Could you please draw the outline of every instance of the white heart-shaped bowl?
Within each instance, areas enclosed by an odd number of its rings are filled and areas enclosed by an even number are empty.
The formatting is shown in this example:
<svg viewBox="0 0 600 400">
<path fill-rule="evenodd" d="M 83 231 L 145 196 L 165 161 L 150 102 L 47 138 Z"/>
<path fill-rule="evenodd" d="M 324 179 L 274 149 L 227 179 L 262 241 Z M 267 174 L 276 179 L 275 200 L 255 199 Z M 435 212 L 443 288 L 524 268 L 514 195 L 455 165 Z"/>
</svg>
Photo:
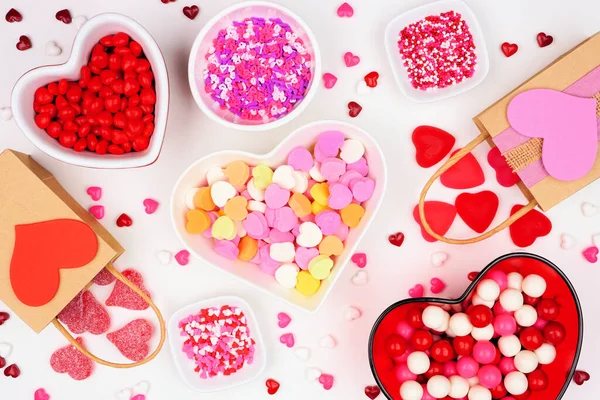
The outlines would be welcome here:
<svg viewBox="0 0 600 400">
<path fill-rule="evenodd" d="M 297 15 L 290 10 L 277 4 L 263 1 L 248 1 L 230 6 L 214 17 L 205 25 L 196 38 L 191 48 L 188 66 L 188 78 L 191 91 L 196 102 L 202 111 L 213 120 L 231 128 L 247 131 L 262 131 L 279 127 L 289 122 L 301 114 L 308 105 L 316 93 L 321 75 L 321 55 L 315 36 L 307 24 Z M 219 108 L 219 106 L 204 89 L 203 74 L 207 64 L 206 55 L 219 31 L 229 26 L 235 21 L 240 21 L 249 17 L 279 18 L 291 26 L 292 30 L 303 40 L 305 47 L 311 56 L 312 77 L 304 98 L 286 115 L 277 119 L 273 118 L 260 121 L 251 121 L 242 119 L 228 110 Z"/>
<path fill-rule="evenodd" d="M 156 42 L 146 29 L 129 17 L 115 13 L 98 14 L 86 22 L 76 35 L 69 60 L 63 64 L 37 67 L 27 72 L 18 80 L 13 89 L 11 103 L 13 114 L 18 125 L 33 144 L 51 157 L 70 164 L 87 167 L 112 169 L 142 167 L 153 163 L 158 158 L 164 138 L 169 104 L 169 82 L 164 58 Z M 39 87 L 63 78 L 70 80 L 80 79 L 80 68 L 88 62 L 93 46 L 104 36 L 118 32 L 125 32 L 142 46 L 144 53 L 151 65 L 155 80 L 156 103 L 155 108 L 155 129 L 148 148 L 141 152 L 132 152 L 121 155 L 100 155 L 89 151 L 77 152 L 72 149 L 61 146 L 57 140 L 50 137 L 44 130 L 37 127 L 34 120 L 35 114 L 33 107 L 34 93 Z"/>
<path fill-rule="evenodd" d="M 381 148 L 367 132 L 353 125 L 337 121 L 318 121 L 300 128 L 291 134 L 269 153 L 261 155 L 238 151 L 222 151 L 205 156 L 194 163 L 184 172 L 175 185 L 171 201 L 171 218 L 176 232 L 190 252 L 204 262 L 227 272 L 301 309 L 311 312 L 316 312 L 327 297 L 372 221 L 383 200 L 387 182 L 387 168 Z M 263 163 L 273 167 L 285 164 L 289 151 L 298 146 L 313 148 L 320 133 L 331 130 L 338 130 L 344 133 L 346 137 L 360 140 L 366 149 L 365 156 L 369 166 L 369 175 L 376 183 L 374 194 L 365 204 L 366 213 L 358 227 L 350 229 L 343 252 L 338 256 L 329 277 L 323 281 L 317 293 L 312 296 L 303 296 L 295 290 L 282 287 L 272 276 L 265 273 L 253 264 L 240 261 L 232 261 L 218 255 L 213 249 L 213 242 L 202 235 L 192 235 L 185 230 L 185 215 L 188 210 L 185 204 L 186 193 L 191 189 L 206 184 L 206 173 L 211 166 L 225 166 L 232 161 L 241 160 L 251 165 Z"/>
</svg>

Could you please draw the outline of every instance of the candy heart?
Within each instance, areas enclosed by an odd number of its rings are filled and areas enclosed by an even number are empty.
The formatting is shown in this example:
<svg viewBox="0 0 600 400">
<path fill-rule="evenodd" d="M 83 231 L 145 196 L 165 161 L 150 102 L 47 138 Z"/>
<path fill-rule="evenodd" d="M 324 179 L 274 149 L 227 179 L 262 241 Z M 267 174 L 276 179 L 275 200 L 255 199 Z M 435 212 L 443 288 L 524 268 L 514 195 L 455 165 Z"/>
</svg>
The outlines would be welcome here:
<svg viewBox="0 0 600 400">
<path fill-rule="evenodd" d="M 59 11 L 55 14 L 55 18 L 60 21 L 66 24 L 70 24 L 72 22 L 72 18 L 70 13 L 68 9 L 64 9 Z"/>
<path fill-rule="evenodd" d="M 413 131 L 412 140 L 416 150 L 416 160 L 419 166 L 424 168 L 428 168 L 440 162 L 451 150 L 454 145 L 456 140 L 454 136 L 443 130 L 432 126 L 419 126 Z"/>
<path fill-rule="evenodd" d="M 12 345 L 8 343 L 0 343 L 0 357 L 6 358 L 11 354 L 12 350 Z"/>
<path fill-rule="evenodd" d="M 93 201 L 97 201 L 101 199 L 102 195 L 102 188 L 100 187 L 94 186 L 90 186 L 92 187 L 88 187 L 86 191 L 88 195 L 92 198 Z"/>
<path fill-rule="evenodd" d="M 106 300 L 105 304 L 108 306 L 113 306 L 120 307 L 132 310 L 144 310 L 149 307 L 148 303 L 126 285 L 120 281 L 117 281 L 112 291 Z M 122 275 L 129 280 L 143 292 L 148 296 L 151 297 L 147 290 L 145 289 L 142 275 L 138 272 L 132 269 L 128 269 L 122 272 Z"/>
<path fill-rule="evenodd" d="M 334 75 L 330 73 L 326 73 L 324 74 L 323 75 L 323 79 L 324 85 L 326 89 L 330 89 L 334 87 L 337 82 L 338 78 Z"/>
<path fill-rule="evenodd" d="M 300 246 L 308 248 L 314 247 L 318 245 L 321 241 L 323 237 L 321 230 L 315 223 L 311 222 L 303 222 L 299 227 L 299 233 L 296 239 L 296 243 Z"/>
<path fill-rule="evenodd" d="M 15 242 L 10 267 L 10 282 L 15 295 L 23 304 L 33 307 L 45 305 L 53 299 L 60 285 L 60 269 L 73 269 L 85 266 L 95 258 L 98 250 L 98 239 L 93 229 L 83 222 L 69 219 L 58 219 L 43 222 L 20 225 L 15 225 Z"/>
<path fill-rule="evenodd" d="M 340 17 L 345 17 L 349 18 L 353 16 L 354 14 L 354 10 L 351 5 L 346 2 L 345 2 L 337 8 L 337 15 Z"/>
<path fill-rule="evenodd" d="M 431 258 L 431 263 L 433 267 L 439 267 L 443 265 L 447 260 L 448 258 L 448 254 L 444 252 L 436 252 L 431 255 L 430 260 Z"/>
<path fill-rule="evenodd" d="M 304 361 L 308 361 L 310 358 L 310 350 L 307 348 L 303 347 L 299 347 L 294 350 L 295 357 L 296 356 L 299 360 Z"/>
<path fill-rule="evenodd" d="M 393 245 L 397 247 L 399 247 L 403 244 L 405 237 L 405 236 L 402 232 L 398 232 L 393 234 L 388 237 L 388 241 Z"/>
<path fill-rule="evenodd" d="M 0 355 L 0 369 L 5 367 L 6 365 L 6 360 L 2 357 Z"/>
<path fill-rule="evenodd" d="M 0 326 L 4 324 L 6 320 L 7 321 L 10 317 L 10 314 L 9 314 L 6 312 L 0 312 Z"/>
<path fill-rule="evenodd" d="M 336 346 L 336 342 L 334 338 L 330 335 L 324 335 L 319 341 L 319 346 L 322 348 L 333 348 Z"/>
<path fill-rule="evenodd" d="M 172 253 L 168 251 L 164 250 L 160 250 L 156 255 L 157 258 L 162 265 L 166 265 L 170 263 L 172 258 Z"/>
<path fill-rule="evenodd" d="M 39 389 L 37 389 L 34 394 L 34 400 L 49 400 L 50 398 L 50 397 L 45 390 L 46 389 L 41 388 Z"/>
<path fill-rule="evenodd" d="M 159 205 L 159 203 L 153 199 L 147 198 L 143 200 L 143 206 L 144 204 L 146 214 L 153 214 L 157 209 Z"/>
<path fill-rule="evenodd" d="M 446 285 L 443 281 L 438 278 L 432 278 L 430 282 L 431 286 L 430 285 L 430 290 L 433 294 L 437 294 L 441 292 L 445 289 Z"/>
<path fill-rule="evenodd" d="M 468 153 L 440 176 L 440 180 L 443 185 L 449 188 L 456 189 L 468 189 L 476 187 L 484 183 L 485 179 L 483 172 L 480 165 L 472 153 Z M 461 149 L 459 149 L 452 153 L 453 155 Z"/>
<path fill-rule="evenodd" d="M 133 223 L 132 219 L 127 214 L 123 213 L 117 218 L 116 225 L 119 227 L 128 227 L 132 225 Z"/>
<path fill-rule="evenodd" d="M 356 273 L 352 278 L 352 283 L 359 286 L 366 285 L 368 282 L 368 275 L 366 271 L 361 270 Z"/>
<path fill-rule="evenodd" d="M 543 48 L 553 43 L 553 37 L 544 33 L 545 32 L 541 32 L 536 36 L 539 47 Z"/>
<path fill-rule="evenodd" d="M 133 391 L 131 388 L 127 388 L 122 390 L 117 393 L 117 399 L 120 400 L 131 400 L 131 398 L 133 395 Z"/>
<path fill-rule="evenodd" d="M 328 374 L 321 374 L 321 375 L 318 380 L 323 386 L 324 390 L 330 390 L 332 387 L 334 382 L 334 378 L 332 375 Z"/>
<path fill-rule="evenodd" d="M 87 21 L 87 17 L 83 15 L 78 15 L 73 18 L 73 24 L 77 27 L 75 28 L 80 29 Z"/>
<path fill-rule="evenodd" d="M 148 393 L 150 386 L 149 382 L 145 380 L 138 382 L 133 388 L 133 392 L 138 394 L 142 394 L 144 395 Z"/>
<path fill-rule="evenodd" d="M 320 370 L 316 368 L 308 368 L 305 375 L 307 380 L 312 381 L 314 381 L 318 379 L 321 375 L 322 374 Z"/>
<path fill-rule="evenodd" d="M 94 369 L 94 362 L 88 358 L 72 345 L 68 345 L 55 351 L 52 355 L 50 360 L 50 364 L 53 370 L 58 373 L 67 373 L 73 380 L 83 380 L 89 377 L 92 373 Z M 83 338 L 76 338 L 77 342 L 83 347 Z"/>
<path fill-rule="evenodd" d="M 506 42 L 504 42 L 501 46 L 502 51 L 506 57 L 510 57 L 515 54 L 518 50 L 519 48 L 517 44 L 510 43 Z"/>
<path fill-rule="evenodd" d="M 592 246 L 585 249 L 582 253 L 582 254 L 587 261 L 591 263 L 596 263 L 598 260 L 598 256 L 599 250 L 596 246 Z"/>
<path fill-rule="evenodd" d="M 268 394 L 273 395 L 279 390 L 280 384 L 276 381 L 272 379 L 267 379 L 265 384 L 266 384 Z"/>
<path fill-rule="evenodd" d="M 292 190 L 296 184 L 296 180 L 294 176 L 294 168 L 289 165 L 282 165 L 275 169 L 272 179 L 272 182 L 276 184 L 281 188 L 288 190 Z"/>
<path fill-rule="evenodd" d="M 10 23 L 23 21 L 22 20 L 23 18 L 20 12 L 13 8 L 11 8 L 7 13 L 5 17 L 6 21 Z"/>
<path fill-rule="evenodd" d="M 366 267 L 367 263 L 367 257 L 365 253 L 356 253 L 352 255 L 351 260 L 353 262 L 358 266 L 356 267 L 362 268 Z"/>
<path fill-rule="evenodd" d="M 292 348 L 294 346 L 295 342 L 294 335 L 291 333 L 286 333 L 282 335 L 281 335 L 279 339 L 280 343 L 285 344 L 288 348 Z"/>
<path fill-rule="evenodd" d="M 476 193 L 463 193 L 458 196 L 455 201 L 455 205 L 457 213 L 469 227 L 479 234 L 485 232 L 492 222 L 497 212 L 499 204 L 499 200 L 497 195 L 489 190 Z"/>
<path fill-rule="evenodd" d="M 367 86 L 371 88 L 375 88 L 378 84 L 379 73 L 375 71 L 373 71 L 364 76 L 364 80 Z"/>
<path fill-rule="evenodd" d="M 355 55 L 351 52 L 346 52 L 344 55 L 344 61 L 347 67 L 352 67 L 358 65 L 360 62 L 360 57 Z"/>
<path fill-rule="evenodd" d="M 375 385 L 365 386 L 364 392 L 367 397 L 372 400 L 376 399 L 379 395 L 380 395 L 381 391 L 379 387 Z"/>
<path fill-rule="evenodd" d="M 5 108 L 0 108 L 0 120 L 5 122 L 11 120 L 13 115 L 10 107 L 3 107 Z"/>
<path fill-rule="evenodd" d="M 187 6 L 183 7 L 183 14 L 191 20 L 195 19 L 199 12 L 199 10 L 198 6 L 194 5 L 190 6 Z"/>
<path fill-rule="evenodd" d="M 19 377 L 21 372 L 19 368 L 16 364 L 10 364 L 4 371 L 4 375 L 7 377 L 15 378 Z"/>
<path fill-rule="evenodd" d="M 429 225 L 436 234 L 440 235 L 444 235 L 450 228 L 456 216 L 456 208 L 452 205 L 447 203 L 436 201 L 426 201 L 424 206 L 425 216 Z M 416 206 L 413 211 L 413 218 L 421 227 L 421 232 L 424 239 L 429 242 L 435 242 L 437 240 L 427 233 L 422 226 L 418 206 Z"/>
<path fill-rule="evenodd" d="M 580 386 L 584 384 L 585 382 L 590 380 L 590 374 L 584 371 L 578 370 L 576 370 L 573 376 L 573 380 L 576 384 Z"/>
<path fill-rule="evenodd" d="M 361 312 L 358 308 L 351 306 L 350 306 L 345 310 L 344 317 L 347 321 L 352 321 L 357 319 L 361 317 L 362 313 Z"/>
<path fill-rule="evenodd" d="M 99 335 L 107 332 L 110 326 L 110 317 L 106 310 L 95 298 L 91 292 L 86 290 L 81 297 L 81 303 L 78 296 L 72 301 L 59 313 L 57 317 L 61 322 L 65 324 L 70 331 L 75 334 L 81 334 L 85 332 L 89 332 L 95 335 Z"/>
<path fill-rule="evenodd" d="M 151 339 L 154 329 L 150 323 L 144 319 L 137 319 L 130 322 L 119 330 L 107 334 L 106 338 L 116 346 L 123 356 L 133 361 L 140 361 L 146 358 L 149 353 L 150 349 L 147 342 Z"/>
<path fill-rule="evenodd" d="M 357 94 L 361 95 L 365 95 L 369 93 L 370 93 L 371 89 L 364 81 L 359 81 L 361 82 L 358 82 L 356 90 Z"/>
<path fill-rule="evenodd" d="M 231 183 L 224 181 L 219 181 L 214 183 L 211 187 L 210 192 L 212 199 L 215 205 L 219 207 L 224 207 L 228 200 L 234 197 L 238 194 L 236 189 Z M 271 176 L 272 179 L 272 173 Z"/>
<path fill-rule="evenodd" d="M 93 283 L 94 283 L 101 286 L 106 286 L 112 283 L 116 280 L 116 278 L 110 271 L 105 268 L 103 268 L 93 279 Z"/>
<path fill-rule="evenodd" d="M 281 312 L 277 314 L 278 320 L 278 326 L 281 328 L 285 328 L 289 325 L 291 321 L 291 317 L 286 313 L 285 312 Z"/>
<path fill-rule="evenodd" d="M 576 241 L 574 237 L 568 234 L 563 233 L 560 237 L 560 244 L 561 248 L 567 250 L 573 248 L 576 243 Z"/>
<path fill-rule="evenodd" d="M 467 277 L 469 281 L 474 281 L 480 273 L 479 271 L 471 271 L 473 272 L 469 272 L 469 275 L 468 273 Z"/>
<path fill-rule="evenodd" d="M 146 396 L 143 394 L 138 394 L 134 396 L 130 399 L 133 400 L 146 400 Z"/>
<path fill-rule="evenodd" d="M 104 206 L 100 205 L 94 205 L 89 208 L 89 211 L 95 218 L 99 220 L 103 219 L 105 212 Z"/>
<path fill-rule="evenodd" d="M 508 164 L 505 159 L 502 155 L 497 147 L 493 147 L 489 152 L 487 158 L 489 164 L 495 170 L 496 174 L 496 178 L 499 184 L 504 187 L 510 187 L 516 184 L 520 181 L 520 177 L 516 174 Z"/>
<path fill-rule="evenodd" d="M 422 297 L 424 293 L 424 287 L 420 284 L 418 284 L 413 287 L 414 288 L 409 289 L 408 293 L 411 298 L 415 298 Z"/>
<path fill-rule="evenodd" d="M 550 176 L 562 181 L 571 181 L 579 179 L 586 175 L 592 167 L 596 159 L 598 144 L 598 131 L 596 115 L 596 98 L 583 98 L 569 95 L 562 92 L 548 89 L 532 89 L 516 95 L 510 102 L 507 109 L 507 116 L 512 128 L 522 135 L 532 138 L 542 138 L 542 160 L 544 167 Z"/>
<path fill-rule="evenodd" d="M 361 112 L 362 110 L 362 106 L 361 106 L 356 102 L 352 101 L 348 103 L 349 116 L 353 118 L 357 117 Z"/>
<path fill-rule="evenodd" d="M 62 54 L 62 48 L 58 46 L 56 42 L 52 41 L 48 41 L 45 46 L 45 51 L 46 55 L 51 56 L 57 56 L 61 54 Z"/>
<path fill-rule="evenodd" d="M 593 216 L 597 214 L 599 210 L 599 208 L 593 204 L 586 202 L 584 202 L 581 207 L 582 213 L 585 217 L 588 217 Z"/>
<path fill-rule="evenodd" d="M 552 223 L 546 216 L 537 210 L 533 209 L 512 224 L 509 228 L 511 239 L 516 246 L 523 247 L 527 247 L 533 244 L 538 237 L 542 237 L 548 235 L 552 228 Z M 521 205 L 515 205 L 511 210 L 511 215 L 512 215 L 524 207 Z"/>
<path fill-rule="evenodd" d="M 16 47 L 19 51 L 24 51 L 30 49 L 32 46 L 30 39 L 27 36 L 23 35 L 19 37 L 19 41 L 17 42 Z"/>
</svg>

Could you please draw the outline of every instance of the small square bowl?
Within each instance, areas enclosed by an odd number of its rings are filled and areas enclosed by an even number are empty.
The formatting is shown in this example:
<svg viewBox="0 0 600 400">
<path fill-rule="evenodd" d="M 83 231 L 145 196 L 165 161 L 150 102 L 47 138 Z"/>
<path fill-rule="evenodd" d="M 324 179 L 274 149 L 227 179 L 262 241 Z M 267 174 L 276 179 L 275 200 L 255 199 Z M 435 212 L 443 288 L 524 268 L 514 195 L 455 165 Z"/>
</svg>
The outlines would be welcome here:
<svg viewBox="0 0 600 400">
<path fill-rule="evenodd" d="M 172 356 L 180 375 L 190 388 L 198 392 L 208 393 L 227 389 L 247 383 L 258 377 L 266 367 L 266 354 L 263 339 L 254 313 L 249 304 L 241 298 L 234 296 L 222 296 L 196 302 L 180 309 L 173 314 L 168 323 L 167 330 Z M 250 335 L 255 341 L 255 356 L 252 364 L 248 364 L 235 373 L 228 376 L 223 375 L 207 379 L 201 379 L 195 371 L 192 363 L 182 350 L 184 341 L 180 333 L 179 322 L 190 315 L 197 313 L 203 308 L 220 307 L 225 305 L 240 308 L 245 314 Z"/>
<path fill-rule="evenodd" d="M 188 64 L 188 78 L 191 91 L 194 98 L 201 110 L 213 120 L 222 124 L 227 127 L 245 131 L 263 131 L 279 127 L 291 121 L 304 111 L 314 96 L 318 87 L 317 83 L 321 77 L 321 57 L 317 40 L 309 26 L 297 15 L 290 10 L 277 4 L 263 1 L 248 1 L 230 6 L 211 19 L 200 32 L 193 43 Z M 219 31 L 231 25 L 233 21 L 239 21 L 249 17 L 272 18 L 280 18 L 286 23 L 290 25 L 293 30 L 303 41 L 304 45 L 311 57 L 312 76 L 305 96 L 289 113 L 280 118 L 272 118 L 259 121 L 252 121 L 243 119 L 226 109 L 221 109 L 218 103 L 204 90 L 203 73 L 207 64 L 206 55 Z"/>
<path fill-rule="evenodd" d="M 158 158 L 164 139 L 169 103 L 169 84 L 166 66 L 163 56 L 155 40 L 144 27 L 129 17 L 115 13 L 104 13 L 93 17 L 84 24 L 76 35 L 68 62 L 62 64 L 37 67 L 24 74 L 16 83 L 12 92 L 11 105 L 15 120 L 31 142 L 42 151 L 55 159 L 78 166 L 110 169 L 142 167 L 153 163 Z M 125 32 L 142 46 L 144 53 L 151 65 L 155 81 L 156 102 L 155 107 L 155 128 L 148 148 L 141 152 L 132 152 L 121 155 L 104 154 L 100 155 L 90 151 L 77 152 L 72 149 L 61 146 L 57 140 L 50 137 L 44 130 L 37 127 L 34 120 L 35 114 L 33 107 L 34 93 L 39 87 L 63 78 L 69 81 L 79 79 L 81 66 L 87 64 L 93 47 L 102 37 L 117 32 Z"/>
<path fill-rule="evenodd" d="M 483 34 L 476 16 L 466 3 L 460 0 L 441 0 L 412 9 L 394 18 L 388 25 L 385 32 L 385 44 L 389 61 L 397 83 L 404 95 L 414 102 L 419 103 L 428 103 L 452 97 L 467 91 L 479 85 L 485 78 L 489 71 L 489 57 Z M 410 82 L 406 68 L 403 64 L 403 60 L 398 48 L 399 33 L 407 26 L 428 16 L 441 14 L 449 11 L 454 11 L 461 14 L 462 18 L 466 21 L 474 40 L 477 63 L 474 74 L 471 78 L 466 78 L 462 82 L 440 89 L 434 89 L 425 91 L 414 88 Z"/>
</svg>

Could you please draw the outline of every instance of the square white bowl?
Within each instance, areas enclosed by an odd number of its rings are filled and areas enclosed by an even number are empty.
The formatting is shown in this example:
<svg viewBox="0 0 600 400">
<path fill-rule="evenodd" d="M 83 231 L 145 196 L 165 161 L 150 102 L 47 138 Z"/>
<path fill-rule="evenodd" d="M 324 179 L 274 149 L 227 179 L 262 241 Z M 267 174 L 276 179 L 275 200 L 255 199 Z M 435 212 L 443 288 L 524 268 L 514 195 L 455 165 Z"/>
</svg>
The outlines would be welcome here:
<svg viewBox="0 0 600 400">
<path fill-rule="evenodd" d="M 479 85 L 485 78 L 489 71 L 489 57 L 482 30 L 475 15 L 468 5 L 460 0 L 440 0 L 410 10 L 394 18 L 388 25 L 385 32 L 385 45 L 389 61 L 397 83 L 404 95 L 414 102 L 419 103 L 428 103 L 452 97 L 467 91 Z M 466 78 L 461 82 L 442 89 L 433 89 L 425 91 L 414 88 L 410 81 L 398 47 L 399 33 L 407 26 L 428 16 L 441 14 L 450 11 L 457 11 L 466 22 L 473 37 L 477 61 L 474 74 L 471 78 Z"/>
<path fill-rule="evenodd" d="M 244 384 L 258 377 L 263 371 L 266 365 L 266 353 L 264 344 L 255 315 L 249 304 L 241 298 L 234 296 L 222 296 L 196 302 L 180 309 L 173 314 L 169 320 L 167 330 L 172 356 L 181 377 L 193 391 L 208 393 L 227 389 Z M 185 337 L 180 335 L 181 330 L 178 325 L 181 320 L 192 314 L 197 314 L 201 309 L 213 307 L 220 307 L 224 305 L 240 308 L 245 314 L 251 338 L 255 340 L 255 352 L 252 364 L 247 364 L 237 372 L 228 376 L 222 375 L 207 379 L 201 379 L 194 370 L 195 366 L 182 350 Z"/>
<path fill-rule="evenodd" d="M 205 156 L 194 163 L 184 172 L 175 185 L 171 200 L 171 216 L 173 225 L 177 234 L 191 253 L 202 261 L 229 273 L 283 300 L 291 305 L 310 312 L 316 312 L 326 299 L 371 223 L 383 200 L 387 182 L 387 169 L 383 154 L 379 146 L 367 132 L 351 124 L 337 121 L 318 121 L 300 128 L 291 134 L 269 153 L 261 155 L 238 151 L 222 151 Z M 329 277 L 321 282 L 321 286 L 315 295 L 306 297 L 293 289 L 286 289 L 277 282 L 274 277 L 263 272 L 256 265 L 238 260 L 232 261 L 217 254 L 213 249 L 213 241 L 203 236 L 189 234 L 185 228 L 185 215 L 188 210 L 185 204 L 185 196 L 189 190 L 206 184 L 206 173 L 211 166 L 224 166 L 233 161 L 241 160 L 251 165 L 262 163 L 272 166 L 278 166 L 286 163 L 288 153 L 297 146 L 312 147 L 321 133 L 330 130 L 338 130 L 344 133 L 346 137 L 360 140 L 366 149 L 365 156 L 369 166 L 369 176 L 377 182 L 372 198 L 365 203 L 365 214 L 358 227 L 350 229 L 343 252 L 337 257 L 333 268 Z"/>
<path fill-rule="evenodd" d="M 155 40 L 144 27 L 129 17 L 115 13 L 104 13 L 89 19 L 81 28 L 75 38 L 71 54 L 67 62 L 63 64 L 37 67 L 24 74 L 16 83 L 12 92 L 11 105 L 15 121 L 31 142 L 46 154 L 58 160 L 75 165 L 94 168 L 105 168 L 109 169 L 142 167 L 153 163 L 158 158 L 164 139 L 169 103 L 169 84 L 166 66 L 163 56 Z M 118 32 L 125 32 L 142 46 L 144 53 L 151 65 L 155 83 L 156 101 L 154 115 L 155 128 L 148 148 L 141 152 L 132 152 L 121 155 L 104 154 L 100 155 L 90 151 L 77 152 L 70 148 L 66 148 L 36 125 L 34 120 L 35 112 L 33 108 L 34 94 L 39 87 L 63 78 L 70 81 L 79 79 L 81 67 L 88 62 L 93 47 L 102 37 Z"/>
</svg>

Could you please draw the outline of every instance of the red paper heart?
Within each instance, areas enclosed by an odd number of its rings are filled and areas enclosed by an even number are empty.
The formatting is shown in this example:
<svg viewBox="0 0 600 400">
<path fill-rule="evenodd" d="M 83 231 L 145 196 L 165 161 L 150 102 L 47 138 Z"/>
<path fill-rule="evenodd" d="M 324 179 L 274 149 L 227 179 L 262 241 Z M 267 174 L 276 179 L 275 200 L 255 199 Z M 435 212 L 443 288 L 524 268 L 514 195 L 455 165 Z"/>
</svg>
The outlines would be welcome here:
<svg viewBox="0 0 600 400">
<path fill-rule="evenodd" d="M 60 269 L 66 269 L 79 268 L 91 262 L 97 254 L 98 242 L 96 235 L 92 228 L 83 222 L 77 220 L 63 219 L 58 219 L 38 223 L 19 225 L 15 225 L 15 243 L 10 266 L 10 280 L 14 294 L 23 304 L 34 307 L 45 305 L 54 298 L 60 283 Z"/>
<path fill-rule="evenodd" d="M 67 373 L 73 380 L 83 380 L 87 378 L 92 374 L 94 367 L 94 362 L 83 354 L 76 348 L 72 345 L 68 345 L 55 351 L 52 355 L 50 360 L 50 364 L 53 370 L 58 373 Z M 76 338 L 77 342 L 83 347 L 83 338 Z"/>
<path fill-rule="evenodd" d="M 476 187 L 484 183 L 485 179 L 483 171 L 479 163 L 472 153 L 468 153 L 440 176 L 440 180 L 443 185 L 449 188 L 456 189 L 468 189 Z M 451 154 L 453 155 L 461 149 L 458 149 Z"/>
<path fill-rule="evenodd" d="M 0 326 L 4 324 L 4 322 L 8 320 L 10 318 L 10 314 L 6 312 L 0 312 Z"/>
<path fill-rule="evenodd" d="M 378 397 L 381 392 L 380 388 L 378 386 L 374 385 L 369 385 L 371 386 L 366 386 L 364 390 L 366 396 L 372 400 L 373 400 Z"/>
<path fill-rule="evenodd" d="M 195 19 L 199 12 L 199 10 L 198 6 L 194 5 L 190 6 L 185 6 L 183 9 L 183 14 L 191 20 Z"/>
<path fill-rule="evenodd" d="M 116 277 L 110 272 L 105 268 L 103 268 L 93 279 L 94 283 L 101 286 L 105 286 L 110 284 L 116 280 Z"/>
<path fill-rule="evenodd" d="M 372 71 L 365 76 L 364 79 L 368 87 L 375 88 L 378 84 L 379 73 L 375 71 Z"/>
<path fill-rule="evenodd" d="M 362 106 L 361 106 L 357 103 L 353 101 L 352 101 L 348 103 L 349 115 L 349 116 L 353 118 L 358 116 L 361 112 L 362 110 Z"/>
<path fill-rule="evenodd" d="M 440 235 L 444 235 L 450 228 L 456 216 L 456 208 L 452 205 L 444 202 L 436 201 L 426 201 L 424 209 L 427 222 L 434 232 Z M 429 242 L 434 242 L 438 240 L 434 238 L 425 231 L 421 223 L 418 206 L 415 206 L 413 213 L 413 217 L 417 223 L 421 226 L 421 232 L 424 239 Z"/>
<path fill-rule="evenodd" d="M 273 395 L 279 390 L 280 384 L 276 381 L 272 379 L 267 379 L 265 383 L 266 385 L 268 394 Z"/>
<path fill-rule="evenodd" d="M 468 226 L 476 232 L 481 233 L 485 232 L 492 222 L 498 210 L 499 200 L 497 195 L 489 190 L 476 193 L 463 193 L 458 196 L 455 201 L 456 210 L 458 214 Z"/>
<path fill-rule="evenodd" d="M 23 35 L 19 37 L 19 42 L 17 42 L 16 47 L 19 51 L 24 51 L 30 49 L 32 46 L 32 44 L 30 40 L 27 36 Z"/>
<path fill-rule="evenodd" d="M 11 364 L 4 370 L 4 374 L 6 377 L 10 377 L 15 378 L 19 377 L 21 372 L 19 368 L 16 364 Z"/>
<path fill-rule="evenodd" d="M 7 13 L 5 17 L 6 21 L 10 23 L 23 21 L 22 20 L 23 18 L 20 12 L 13 8 L 11 8 Z"/>
<path fill-rule="evenodd" d="M 394 234 L 393 234 L 388 237 L 388 241 L 393 245 L 397 247 L 399 247 L 403 244 L 405 237 L 405 236 L 402 232 L 398 232 Z"/>
<path fill-rule="evenodd" d="M 133 223 L 132 219 L 127 214 L 123 213 L 117 218 L 116 225 L 119 227 L 128 227 L 132 225 Z"/>
<path fill-rule="evenodd" d="M 543 48 L 553 43 L 553 36 L 548 35 L 543 32 L 539 32 L 537 36 L 537 40 L 539 47 Z"/>
<path fill-rule="evenodd" d="M 111 293 L 105 303 L 108 306 L 115 306 L 133 310 L 144 310 L 148 308 L 149 304 L 137 294 L 123 283 L 121 281 L 117 281 Z M 122 275 L 132 282 L 136 286 L 142 290 L 147 296 L 151 297 L 148 291 L 145 289 L 142 275 L 138 272 L 132 269 L 129 269 L 122 272 Z"/>
<path fill-rule="evenodd" d="M 72 18 L 70 13 L 68 9 L 65 9 L 58 11 L 55 16 L 56 19 L 66 24 L 70 24 L 72 22 Z"/>
<path fill-rule="evenodd" d="M 110 326 L 110 317 L 105 308 L 98 302 L 90 291 L 86 291 L 79 295 L 70 302 L 58 315 L 58 319 L 65 324 L 70 331 L 75 334 L 80 334 L 87 332 L 97 335 L 107 332 Z"/>
<path fill-rule="evenodd" d="M 501 46 L 502 51 L 506 57 L 510 57 L 515 54 L 518 50 L 519 48 L 517 44 L 510 43 L 506 42 L 504 42 Z"/>
<path fill-rule="evenodd" d="M 590 374 L 584 371 L 576 370 L 574 376 L 573 375 L 573 380 L 576 384 L 580 386 L 584 384 L 586 381 L 590 380 Z"/>
<path fill-rule="evenodd" d="M 504 187 L 510 187 L 516 184 L 520 181 L 520 177 L 516 174 L 508 164 L 498 148 L 494 146 L 489 152 L 487 158 L 489 164 L 496 172 L 496 178 L 499 184 Z"/>
<path fill-rule="evenodd" d="M 416 160 L 419 166 L 424 168 L 428 168 L 440 162 L 451 150 L 454 145 L 456 140 L 454 136 L 443 130 L 432 126 L 419 126 L 413 131 L 412 140 L 416 150 Z"/>
<path fill-rule="evenodd" d="M 510 235 L 513 242 L 516 246 L 523 247 L 527 247 L 533 244 L 538 237 L 542 237 L 547 235 L 551 232 L 552 224 L 550 220 L 542 213 L 534 209 L 533 209 L 515 222 L 509 227 Z M 521 205 L 515 205 L 511 210 L 511 216 L 524 207 Z"/>
<path fill-rule="evenodd" d="M 153 335 L 154 329 L 150 323 L 144 319 L 137 319 L 130 322 L 122 328 L 116 331 L 107 334 L 107 339 L 115 345 L 122 355 L 131 360 L 136 362 L 145 359 L 149 353 L 150 349 L 147 343 Z"/>
</svg>

